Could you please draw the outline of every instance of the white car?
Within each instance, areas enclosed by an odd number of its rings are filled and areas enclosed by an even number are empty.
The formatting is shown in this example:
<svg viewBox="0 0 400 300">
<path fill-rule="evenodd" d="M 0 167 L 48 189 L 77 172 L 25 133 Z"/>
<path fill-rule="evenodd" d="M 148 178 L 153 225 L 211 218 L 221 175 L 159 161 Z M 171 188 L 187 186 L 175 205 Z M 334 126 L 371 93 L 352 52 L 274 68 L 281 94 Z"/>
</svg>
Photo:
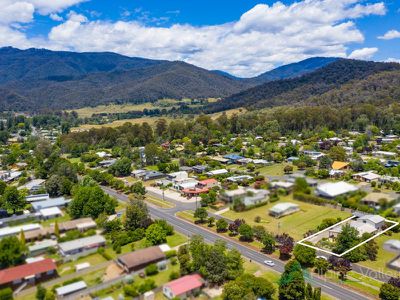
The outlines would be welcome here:
<svg viewBox="0 0 400 300">
<path fill-rule="evenodd" d="M 265 260 L 264 263 L 264 264 L 268 266 L 273 267 L 275 266 L 275 263 L 273 261 L 269 260 Z"/>
</svg>

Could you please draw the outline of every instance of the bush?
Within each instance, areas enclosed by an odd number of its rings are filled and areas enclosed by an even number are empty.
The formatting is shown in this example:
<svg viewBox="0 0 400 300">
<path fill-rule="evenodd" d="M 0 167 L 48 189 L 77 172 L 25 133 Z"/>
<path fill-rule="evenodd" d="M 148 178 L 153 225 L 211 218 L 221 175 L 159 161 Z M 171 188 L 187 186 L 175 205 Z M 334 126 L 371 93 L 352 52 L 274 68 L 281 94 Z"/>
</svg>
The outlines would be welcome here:
<svg viewBox="0 0 400 300">
<path fill-rule="evenodd" d="M 312 195 L 301 193 L 294 193 L 294 199 L 304 202 L 305 202 L 317 205 L 322 205 L 326 203 L 327 201 L 319 197 Z"/>
<path fill-rule="evenodd" d="M 171 250 L 166 252 L 165 253 L 167 259 L 177 256 L 177 251 L 175 250 Z"/>
<path fill-rule="evenodd" d="M 0 292 L 0 299 L 3 300 L 12 300 L 13 298 L 13 293 L 12 289 L 8 287 L 8 288 L 1 289 Z"/>
<path fill-rule="evenodd" d="M 179 272 L 175 271 L 174 271 L 170 273 L 169 278 L 170 280 L 174 280 L 179 278 L 180 276 Z"/>
<path fill-rule="evenodd" d="M 150 279 L 146 279 L 140 286 L 139 284 L 138 290 L 140 294 L 142 294 L 155 288 L 156 288 L 156 285 L 154 280 Z"/>
<path fill-rule="evenodd" d="M 172 257 L 170 260 L 170 261 L 172 265 L 176 265 L 178 262 L 177 258 L 176 257 Z"/>
<path fill-rule="evenodd" d="M 127 285 L 123 288 L 125 296 L 134 297 L 140 296 L 139 295 L 139 294 L 137 290 L 136 286 L 132 285 Z"/>
<path fill-rule="evenodd" d="M 156 264 L 152 264 L 148 265 L 145 269 L 145 274 L 148 276 L 150 276 L 158 274 L 158 268 Z"/>
<path fill-rule="evenodd" d="M 254 222 L 259 223 L 261 222 L 261 217 L 259 216 L 257 216 L 254 218 Z"/>
</svg>

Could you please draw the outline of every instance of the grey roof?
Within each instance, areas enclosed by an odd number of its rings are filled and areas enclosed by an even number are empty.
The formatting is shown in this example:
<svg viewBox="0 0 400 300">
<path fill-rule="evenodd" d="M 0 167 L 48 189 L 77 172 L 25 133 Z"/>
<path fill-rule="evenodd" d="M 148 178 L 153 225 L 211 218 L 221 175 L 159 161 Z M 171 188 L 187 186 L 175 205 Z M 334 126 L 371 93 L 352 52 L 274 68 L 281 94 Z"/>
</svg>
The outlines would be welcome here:
<svg viewBox="0 0 400 300">
<path fill-rule="evenodd" d="M 84 248 L 88 246 L 93 245 L 104 243 L 106 242 L 105 238 L 103 236 L 99 235 L 93 235 L 95 236 L 91 236 L 74 240 L 58 244 L 59 248 L 59 249 L 65 253 L 71 251 L 78 249 Z"/>
<path fill-rule="evenodd" d="M 359 220 L 367 220 L 376 224 L 382 222 L 386 221 L 384 220 L 386 219 L 381 216 L 377 215 L 364 215 L 359 218 Z"/>
<path fill-rule="evenodd" d="M 67 200 L 63 197 L 60 197 L 56 198 L 51 198 L 47 200 L 43 201 L 39 201 L 31 203 L 34 210 L 37 211 L 41 209 L 59 206 L 63 206 L 67 204 L 70 201 L 68 200 Z"/>
<path fill-rule="evenodd" d="M 288 202 L 285 202 L 277 204 L 271 208 L 270 209 L 271 212 L 278 213 L 282 213 L 289 209 L 296 209 L 300 207 L 296 204 Z"/>
<path fill-rule="evenodd" d="M 87 286 L 85 282 L 83 281 L 79 281 L 71 284 L 60 287 L 55 290 L 58 296 L 68 295 L 69 294 L 74 292 L 79 291 L 86 288 Z"/>
</svg>

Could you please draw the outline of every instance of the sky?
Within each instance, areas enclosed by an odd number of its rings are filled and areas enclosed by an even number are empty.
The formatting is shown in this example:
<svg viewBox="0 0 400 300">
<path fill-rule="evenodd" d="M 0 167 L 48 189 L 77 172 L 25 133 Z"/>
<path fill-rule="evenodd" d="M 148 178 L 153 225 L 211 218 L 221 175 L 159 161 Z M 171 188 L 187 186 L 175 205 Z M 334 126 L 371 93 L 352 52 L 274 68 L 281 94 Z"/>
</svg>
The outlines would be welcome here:
<svg viewBox="0 0 400 300">
<path fill-rule="evenodd" d="M 181 60 L 211 70 L 222 70 L 241 77 L 251 77 L 267 71 L 279 66 L 316 56 L 343 57 L 368 60 L 400 62 L 400 0 L 299 0 L 295 1 L 213 0 L 34 0 L 0 0 L 0 46 L 11 46 L 26 50 L 31 47 L 82 52 L 93 51 L 110 51 L 125 55 L 156 59 Z"/>
</svg>

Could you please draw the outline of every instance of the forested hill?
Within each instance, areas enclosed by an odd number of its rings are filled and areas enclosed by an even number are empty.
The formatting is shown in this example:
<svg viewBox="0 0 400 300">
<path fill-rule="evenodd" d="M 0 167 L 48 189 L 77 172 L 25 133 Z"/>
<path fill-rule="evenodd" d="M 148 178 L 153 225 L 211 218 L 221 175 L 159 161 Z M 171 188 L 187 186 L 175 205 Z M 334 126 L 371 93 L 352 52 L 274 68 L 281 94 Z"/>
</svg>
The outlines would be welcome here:
<svg viewBox="0 0 400 300">
<path fill-rule="evenodd" d="M 310 73 L 325 66 L 338 60 L 338 58 L 332 57 L 311 57 L 313 58 L 306 59 L 296 63 L 293 63 L 281 66 L 277 68 L 259 75 L 252 79 L 260 82 L 258 83 L 263 83 L 276 80 L 288 79 L 298 77 L 308 73 Z"/>
<path fill-rule="evenodd" d="M 156 100 L 162 98 L 199 98 L 227 96 L 253 86 L 248 83 L 235 80 L 183 62 L 162 61 L 139 58 L 132 58 L 112 53 L 81 53 L 52 51 L 41 49 L 34 49 L 22 50 L 8 47 L 0 49 L 0 110 L 13 110 L 32 111 L 44 109 L 59 109 L 76 108 L 114 102 L 144 102 Z"/>
<path fill-rule="evenodd" d="M 208 108 L 208 112 L 220 111 L 232 108 L 240 107 L 257 108 L 271 107 L 292 104 L 302 104 L 315 105 L 321 101 L 325 103 L 337 104 L 345 101 L 349 104 L 364 100 L 355 94 L 348 93 L 346 97 L 335 96 L 335 91 L 342 88 L 347 84 L 346 89 L 350 90 L 353 85 L 356 89 L 356 86 L 363 85 L 367 90 L 374 87 L 377 83 L 376 77 L 374 82 L 368 78 L 373 75 L 377 75 L 381 80 L 378 84 L 390 89 L 397 88 L 391 80 L 391 75 L 382 76 L 378 76 L 381 72 L 391 72 L 400 70 L 400 64 L 392 63 L 382 63 L 362 61 L 344 59 L 340 59 L 332 63 L 311 73 L 296 78 L 274 81 L 263 84 L 225 98 L 220 101 L 213 104 Z M 378 97 L 368 97 L 369 93 L 363 94 L 369 100 L 374 101 Z M 364 83 L 357 83 L 362 80 Z"/>
</svg>

